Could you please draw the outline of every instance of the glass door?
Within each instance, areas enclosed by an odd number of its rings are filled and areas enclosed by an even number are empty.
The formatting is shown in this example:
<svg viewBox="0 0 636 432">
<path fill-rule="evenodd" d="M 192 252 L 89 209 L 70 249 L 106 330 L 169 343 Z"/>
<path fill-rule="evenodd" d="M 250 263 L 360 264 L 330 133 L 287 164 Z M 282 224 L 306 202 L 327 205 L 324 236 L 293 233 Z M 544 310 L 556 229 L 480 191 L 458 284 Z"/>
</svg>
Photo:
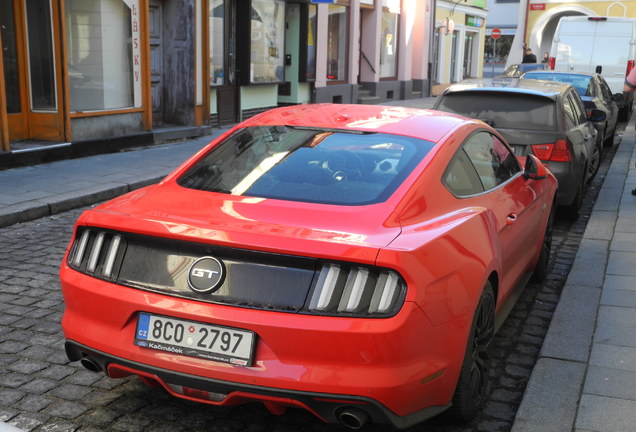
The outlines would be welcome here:
<svg viewBox="0 0 636 432">
<path fill-rule="evenodd" d="M 59 34 L 59 29 L 53 16 L 58 13 L 57 5 L 48 0 L 0 0 L 5 87 L 10 140 L 61 140 L 64 136 L 63 123 L 59 100 L 59 91 L 61 84 L 59 69 L 59 51 L 54 42 Z"/>
</svg>

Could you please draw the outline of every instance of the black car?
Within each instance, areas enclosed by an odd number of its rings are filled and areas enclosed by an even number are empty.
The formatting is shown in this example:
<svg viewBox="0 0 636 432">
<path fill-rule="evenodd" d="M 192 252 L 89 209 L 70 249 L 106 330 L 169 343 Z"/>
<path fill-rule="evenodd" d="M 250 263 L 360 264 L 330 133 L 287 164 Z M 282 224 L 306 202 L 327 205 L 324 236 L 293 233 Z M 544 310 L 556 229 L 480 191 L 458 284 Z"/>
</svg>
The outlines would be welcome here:
<svg viewBox="0 0 636 432">
<path fill-rule="evenodd" d="M 605 112 L 594 109 L 591 113 L 591 120 L 587 117 L 582 100 L 573 86 L 557 82 L 509 78 L 469 79 L 450 86 L 437 100 L 434 109 L 454 113 L 481 120 L 497 129 L 513 147 L 517 155 L 524 156 L 531 153 L 546 163 L 559 181 L 558 203 L 568 218 L 576 219 L 580 213 L 584 185 L 595 175 L 600 164 L 600 152 L 596 142 L 598 133 L 591 121 L 599 122 L 604 120 Z"/>
<path fill-rule="evenodd" d="M 521 78 L 528 79 L 536 79 L 554 81 L 566 83 L 574 86 L 583 101 L 588 116 L 589 118 L 593 109 L 598 109 L 606 112 L 606 119 L 600 122 L 596 122 L 595 126 L 599 132 L 599 142 L 602 142 L 604 146 L 612 146 L 614 141 L 614 137 L 618 120 L 619 107 L 617 105 L 616 101 L 623 98 L 623 94 L 618 94 L 612 95 L 611 90 L 602 75 L 595 73 L 576 73 L 545 71 L 530 71 L 521 76 Z"/>
</svg>

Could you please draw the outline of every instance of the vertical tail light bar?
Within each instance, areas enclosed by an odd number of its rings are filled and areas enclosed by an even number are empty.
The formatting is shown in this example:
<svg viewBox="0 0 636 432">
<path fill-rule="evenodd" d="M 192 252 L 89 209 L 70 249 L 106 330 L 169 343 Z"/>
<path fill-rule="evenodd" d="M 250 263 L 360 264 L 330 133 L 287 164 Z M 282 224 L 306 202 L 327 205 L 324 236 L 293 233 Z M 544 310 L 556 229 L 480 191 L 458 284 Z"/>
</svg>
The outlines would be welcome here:
<svg viewBox="0 0 636 432">
<path fill-rule="evenodd" d="M 125 241 L 121 234 L 114 233 L 106 231 L 86 228 L 80 228 L 76 236 L 73 247 L 71 249 L 68 259 L 69 266 L 75 269 L 97 277 L 111 279 L 116 276 L 115 271 L 117 256 L 122 252 L 125 247 Z"/>
<path fill-rule="evenodd" d="M 554 70 L 555 68 L 556 63 L 556 59 L 555 57 L 551 57 L 550 56 L 548 66 L 549 64 L 549 69 Z"/>
<path fill-rule="evenodd" d="M 399 275 L 391 270 L 370 268 L 354 266 L 350 267 L 333 264 L 325 264 L 321 269 L 318 279 L 311 296 L 307 310 L 310 312 L 329 315 L 352 314 L 359 316 L 376 316 L 389 315 L 394 312 L 402 295 L 405 291 L 405 286 Z"/>
</svg>

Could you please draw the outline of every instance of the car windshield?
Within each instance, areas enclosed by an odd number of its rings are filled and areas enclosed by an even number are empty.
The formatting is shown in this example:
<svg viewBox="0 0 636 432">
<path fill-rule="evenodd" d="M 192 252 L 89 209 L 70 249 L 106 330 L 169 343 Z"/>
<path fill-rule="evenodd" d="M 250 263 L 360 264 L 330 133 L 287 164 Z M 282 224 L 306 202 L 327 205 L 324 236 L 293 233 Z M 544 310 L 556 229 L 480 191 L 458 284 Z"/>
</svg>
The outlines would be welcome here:
<svg viewBox="0 0 636 432">
<path fill-rule="evenodd" d="M 533 79 L 553 81 L 565 83 L 572 85 L 580 96 L 586 96 L 590 95 L 591 78 L 590 76 L 574 74 L 546 73 L 538 73 L 528 72 L 522 77 L 525 79 Z"/>
<path fill-rule="evenodd" d="M 215 147 L 200 161 L 176 181 L 183 187 L 242 196 L 249 196 L 308 202 L 348 205 L 360 205 L 385 201 L 433 146 L 430 142 L 409 137 L 388 134 L 313 128 L 277 126 L 257 126 L 240 130 Z"/>
<path fill-rule="evenodd" d="M 555 102 L 549 98 L 519 93 L 506 92 L 464 91 L 465 92 L 447 93 L 442 97 L 436 109 L 443 111 L 450 112 L 481 120 L 496 128 L 509 129 L 543 130 L 556 130 L 556 123 Z"/>
</svg>

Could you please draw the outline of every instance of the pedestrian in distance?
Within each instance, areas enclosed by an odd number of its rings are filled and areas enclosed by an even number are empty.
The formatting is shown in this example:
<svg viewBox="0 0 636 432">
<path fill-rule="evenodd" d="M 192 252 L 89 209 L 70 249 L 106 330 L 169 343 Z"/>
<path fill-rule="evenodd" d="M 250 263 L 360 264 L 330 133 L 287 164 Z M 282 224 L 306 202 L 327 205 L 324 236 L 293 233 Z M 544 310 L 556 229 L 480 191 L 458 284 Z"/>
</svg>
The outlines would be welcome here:
<svg viewBox="0 0 636 432">
<path fill-rule="evenodd" d="M 547 52 L 545 52 L 543 58 L 542 63 L 544 64 L 548 64 L 549 62 L 549 53 Z"/>
<path fill-rule="evenodd" d="M 522 60 L 522 63 L 537 63 L 537 60 L 536 55 L 533 54 L 531 49 L 529 47 L 525 49 L 525 53 Z"/>
</svg>

